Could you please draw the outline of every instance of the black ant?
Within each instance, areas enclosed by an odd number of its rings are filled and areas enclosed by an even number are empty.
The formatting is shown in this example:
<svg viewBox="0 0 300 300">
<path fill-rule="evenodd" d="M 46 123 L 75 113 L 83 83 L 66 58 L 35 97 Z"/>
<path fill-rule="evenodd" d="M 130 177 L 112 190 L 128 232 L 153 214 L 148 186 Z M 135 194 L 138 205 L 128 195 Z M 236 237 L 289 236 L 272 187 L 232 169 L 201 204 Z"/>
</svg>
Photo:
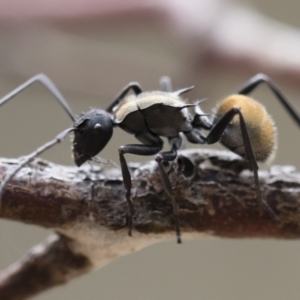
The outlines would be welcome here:
<svg viewBox="0 0 300 300">
<path fill-rule="evenodd" d="M 55 139 L 42 146 L 24 159 L 12 173 L 7 175 L 0 185 L 0 199 L 6 184 L 19 170 L 34 158 L 49 148 L 58 143 L 70 132 L 74 130 L 73 151 L 75 164 L 79 166 L 91 159 L 104 148 L 112 136 L 114 126 L 118 126 L 127 132 L 133 134 L 143 144 L 132 144 L 119 147 L 119 156 L 123 178 L 126 189 L 126 198 L 129 206 L 128 223 L 130 236 L 132 228 L 132 218 L 134 211 L 131 196 L 131 177 L 124 154 L 129 153 L 139 155 L 155 155 L 164 189 L 172 202 L 176 226 L 177 242 L 181 242 L 177 205 L 172 191 L 172 187 L 162 162 L 175 160 L 182 141 L 179 133 L 182 132 L 190 142 L 200 144 L 212 144 L 219 141 L 231 150 L 248 160 L 250 169 L 254 172 L 256 191 L 258 200 L 264 205 L 275 219 L 280 220 L 266 202 L 262 199 L 259 185 L 257 161 L 266 161 L 274 152 L 276 141 L 276 130 L 272 120 L 262 105 L 245 95 L 249 93 L 260 83 L 265 82 L 300 126 L 300 119 L 293 109 L 274 83 L 266 75 L 260 74 L 253 77 L 238 90 L 236 95 L 232 95 L 221 102 L 217 107 L 210 121 L 197 104 L 188 104 L 181 98 L 182 94 L 194 88 L 190 87 L 176 91 L 172 91 L 170 79 L 166 77 L 161 80 L 162 91 L 143 92 L 139 84 L 135 82 L 129 83 L 120 93 L 106 110 L 91 110 L 76 119 L 66 101 L 50 79 L 41 73 L 33 77 L 4 97 L 0 101 L 0 106 L 38 80 L 47 87 L 60 103 L 74 122 L 74 126 L 61 132 Z M 161 152 L 163 145 L 161 136 L 168 138 L 171 147 L 171 151 Z M 206 138 L 201 134 L 201 129 L 211 130 Z M 189 112 L 188 107 L 194 107 L 193 114 Z M 134 94 L 127 95 L 131 89 Z"/>
<path fill-rule="evenodd" d="M 188 104 L 181 98 L 182 94 L 194 88 L 190 87 L 176 91 L 172 91 L 171 83 L 168 78 L 163 79 L 161 83 L 163 91 L 142 92 L 140 85 L 135 82 L 131 82 L 123 89 L 112 103 L 104 110 L 94 109 L 76 118 L 65 99 L 50 79 L 45 74 L 38 74 L 27 81 L 5 96 L 0 101 L 0 106 L 8 101 L 37 81 L 43 84 L 59 102 L 72 120 L 73 127 L 65 130 L 59 134 L 52 140 L 42 146 L 24 158 L 12 173 L 8 174 L 0 185 L 0 200 L 7 183 L 20 169 L 46 150 L 61 142 L 70 132 L 74 132 L 73 146 L 72 151 L 75 164 L 80 166 L 87 161 L 92 160 L 107 144 L 113 135 L 113 127 L 118 126 L 127 132 L 133 134 L 143 144 L 132 144 L 119 147 L 119 156 L 123 178 L 126 189 L 126 198 L 129 206 L 128 223 L 130 236 L 132 229 L 132 218 L 134 211 L 131 196 L 131 177 L 124 154 L 129 153 L 140 155 L 154 155 L 158 165 L 163 185 L 172 202 L 176 225 L 177 241 L 181 242 L 177 207 L 171 184 L 163 166 L 163 161 L 173 161 L 177 156 L 177 150 L 181 147 L 182 140 L 178 133 L 184 132 L 189 140 L 199 143 L 204 143 L 204 137 L 201 141 L 200 133 L 193 125 L 195 121 L 204 128 L 209 128 L 209 121 L 200 119 L 202 112 L 199 107 L 192 117 L 187 108 L 198 104 Z M 171 150 L 166 152 L 160 152 L 163 147 L 163 141 L 160 136 L 167 137 L 171 146 Z M 134 94 L 127 95 L 131 89 Z"/>
</svg>

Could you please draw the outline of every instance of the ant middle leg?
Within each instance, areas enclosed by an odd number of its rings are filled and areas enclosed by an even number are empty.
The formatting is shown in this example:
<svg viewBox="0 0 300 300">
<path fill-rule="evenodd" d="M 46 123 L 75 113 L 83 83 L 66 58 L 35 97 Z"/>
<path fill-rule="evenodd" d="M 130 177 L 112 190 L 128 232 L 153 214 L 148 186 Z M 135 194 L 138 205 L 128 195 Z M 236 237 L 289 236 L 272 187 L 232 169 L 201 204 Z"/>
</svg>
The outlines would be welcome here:
<svg viewBox="0 0 300 300">
<path fill-rule="evenodd" d="M 165 92 L 172 92 L 173 90 L 171 78 L 168 76 L 165 76 L 161 77 L 159 81 L 161 88 L 162 91 Z"/>
<path fill-rule="evenodd" d="M 169 179 L 163 164 L 164 161 L 173 161 L 176 159 L 177 155 L 177 150 L 181 147 L 182 141 L 181 137 L 179 136 L 175 137 L 169 138 L 169 143 L 171 146 L 171 151 L 161 152 L 156 155 L 155 159 L 158 164 L 160 175 L 163 185 L 165 191 L 168 196 L 171 200 L 171 201 L 173 208 L 173 212 L 175 220 L 176 235 L 177 237 L 177 243 L 182 243 L 181 237 L 181 233 L 179 219 L 179 215 L 178 208 L 171 183 Z"/>
<path fill-rule="evenodd" d="M 173 88 L 171 78 L 168 76 L 165 76 L 161 77 L 159 82 L 161 87 L 161 90 L 164 92 L 174 93 L 174 94 L 178 95 L 178 96 L 187 92 L 195 88 L 193 87 L 195 86 L 186 87 L 188 88 L 183 88 L 179 90 L 174 91 Z"/>
</svg>

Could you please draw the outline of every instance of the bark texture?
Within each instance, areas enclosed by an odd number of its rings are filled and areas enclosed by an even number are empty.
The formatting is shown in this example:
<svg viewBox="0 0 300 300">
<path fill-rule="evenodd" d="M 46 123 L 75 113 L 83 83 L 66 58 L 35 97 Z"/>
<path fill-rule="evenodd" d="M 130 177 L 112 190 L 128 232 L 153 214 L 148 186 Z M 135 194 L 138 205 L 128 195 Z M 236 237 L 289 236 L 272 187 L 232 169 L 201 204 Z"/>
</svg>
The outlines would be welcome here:
<svg viewBox="0 0 300 300">
<path fill-rule="evenodd" d="M 32 249 L 23 260 L 16 263 L 3 272 L 0 278 L 0 299 L 25 299 L 52 286 L 66 282 L 74 277 L 98 268 L 106 264 L 115 258 L 138 250 L 146 246 L 166 239 L 175 238 L 173 212 L 171 202 L 164 193 L 156 165 L 153 161 L 146 164 L 131 164 L 131 169 L 134 187 L 132 195 L 135 211 L 133 237 L 128 237 L 126 221 L 127 207 L 121 174 L 119 169 L 84 168 L 66 167 L 36 159 L 32 164 L 23 168 L 8 184 L 2 199 L 0 217 L 55 229 L 57 233 L 42 244 Z M 247 163 L 232 153 L 224 151 L 202 150 L 183 150 L 174 164 L 166 166 L 178 204 L 183 239 L 209 235 L 240 238 L 247 237 L 300 238 L 300 174 L 295 172 L 293 166 L 273 167 L 268 171 L 260 171 L 261 188 L 263 196 L 281 220 L 278 224 L 256 200 L 252 173 L 246 170 Z M 1 178 L 14 169 L 19 160 L 1 159 L 0 164 L 0 174 Z"/>
</svg>

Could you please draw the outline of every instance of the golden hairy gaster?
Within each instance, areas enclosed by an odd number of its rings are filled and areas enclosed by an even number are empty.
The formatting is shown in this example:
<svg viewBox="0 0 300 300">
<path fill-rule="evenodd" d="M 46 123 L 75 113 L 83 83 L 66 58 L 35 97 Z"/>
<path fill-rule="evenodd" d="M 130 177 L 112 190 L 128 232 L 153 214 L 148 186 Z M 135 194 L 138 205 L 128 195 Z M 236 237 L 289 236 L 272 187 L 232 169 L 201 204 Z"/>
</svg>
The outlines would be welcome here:
<svg viewBox="0 0 300 300">
<path fill-rule="evenodd" d="M 252 98 L 244 95 L 234 94 L 226 98 L 218 104 L 215 110 L 215 122 L 233 107 L 237 107 L 240 108 L 246 123 L 249 136 L 254 153 L 257 161 L 262 162 L 270 161 L 270 159 L 274 157 L 277 146 L 277 131 L 273 119 L 268 113 L 263 105 Z M 236 115 L 226 129 L 221 139 L 221 143 L 234 152 L 245 158 L 246 156 L 242 134 L 240 128 L 240 124 L 238 115 Z"/>
</svg>

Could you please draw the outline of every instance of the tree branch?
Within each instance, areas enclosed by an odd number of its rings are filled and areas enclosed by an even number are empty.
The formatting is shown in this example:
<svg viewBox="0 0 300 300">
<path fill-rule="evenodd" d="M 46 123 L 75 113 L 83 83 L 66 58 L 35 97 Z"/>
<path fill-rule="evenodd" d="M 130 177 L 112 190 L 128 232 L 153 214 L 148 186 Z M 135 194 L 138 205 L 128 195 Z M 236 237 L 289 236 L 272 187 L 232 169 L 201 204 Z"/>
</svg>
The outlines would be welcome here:
<svg viewBox="0 0 300 300">
<path fill-rule="evenodd" d="M 132 195 L 135 209 L 133 237 L 128 237 L 126 222 L 127 203 L 120 170 L 116 169 L 107 170 L 88 166 L 84 168 L 64 167 L 38 159 L 30 165 L 22 169 L 13 179 L 7 187 L 2 200 L 0 217 L 55 229 L 60 234 L 52 237 L 45 243 L 32 249 L 25 259 L 15 264 L 3 272 L 0 278 L 0 299 L 25 299 L 45 289 L 67 281 L 74 277 L 101 267 L 117 257 L 134 252 L 146 246 L 166 239 L 175 238 L 173 214 L 171 202 L 164 193 L 155 162 L 131 165 L 134 187 Z M 256 200 L 252 172 L 244 170 L 247 166 L 244 160 L 229 152 L 208 150 L 185 150 L 180 152 L 177 163 L 168 168 L 170 177 L 179 206 L 180 221 L 184 239 L 207 235 L 226 237 L 255 237 L 300 238 L 300 173 L 295 173 L 293 167 L 273 167 L 270 172 L 260 171 L 261 189 L 264 198 L 280 218 L 282 223 L 277 224 Z M 1 159 L 0 164 L 0 174 L 1 178 L 14 169 L 19 160 Z"/>
<path fill-rule="evenodd" d="M 2 272 L 0 276 L 0 298 L 4 300 L 18 300 L 25 299 L 49 288 L 64 283 L 73 278 L 87 272 L 91 269 L 91 264 L 86 256 L 74 252 L 76 242 L 64 236 L 53 234 L 42 244 L 34 247 L 21 261 L 17 262 Z"/>
</svg>

